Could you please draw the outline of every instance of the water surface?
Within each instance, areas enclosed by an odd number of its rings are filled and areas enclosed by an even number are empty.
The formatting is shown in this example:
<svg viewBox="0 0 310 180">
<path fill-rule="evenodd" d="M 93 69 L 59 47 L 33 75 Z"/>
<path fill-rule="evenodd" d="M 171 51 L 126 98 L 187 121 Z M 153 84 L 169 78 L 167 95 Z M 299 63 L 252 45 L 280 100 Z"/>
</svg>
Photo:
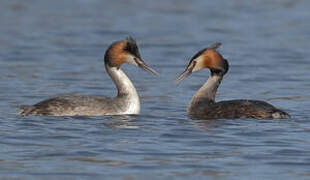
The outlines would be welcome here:
<svg viewBox="0 0 310 180">
<path fill-rule="evenodd" d="M 3 0 L 0 7 L 0 136 L 0 179 L 147 179 L 260 179 L 310 179 L 310 124 L 309 113 L 310 101 L 309 84 L 310 70 L 309 59 L 310 23 L 309 1 L 301 0 L 244 1 L 240 0 L 226 2 L 197 0 L 197 1 L 174 0 L 166 1 L 110 1 L 88 0 L 21 1 Z M 126 64 L 122 67 L 135 84 L 141 98 L 141 115 L 132 116 L 78 117 L 18 117 L 16 106 L 24 104 L 32 104 L 56 94 L 71 93 L 114 96 L 116 94 L 114 85 L 105 72 L 103 60 L 105 50 L 112 41 L 122 39 L 130 35 L 137 39 L 142 56 L 148 64 L 162 74 L 156 78 L 139 69 Z M 222 82 L 217 96 L 218 100 L 245 98 L 265 100 L 290 113 L 293 118 L 286 120 L 255 120 L 249 119 L 208 121 L 190 119 L 186 114 L 186 107 L 193 94 L 205 81 L 209 75 L 208 69 L 191 75 L 178 86 L 173 85 L 172 81 L 183 71 L 189 60 L 197 51 L 217 41 L 224 43 L 219 50 L 230 63 L 230 70 Z"/>
</svg>

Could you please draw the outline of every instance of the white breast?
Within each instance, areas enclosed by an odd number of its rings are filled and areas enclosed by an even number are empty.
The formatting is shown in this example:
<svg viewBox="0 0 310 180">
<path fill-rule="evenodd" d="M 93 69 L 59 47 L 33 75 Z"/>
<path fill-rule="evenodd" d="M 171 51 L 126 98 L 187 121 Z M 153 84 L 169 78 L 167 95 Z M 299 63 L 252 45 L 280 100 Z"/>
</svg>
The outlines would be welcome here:
<svg viewBox="0 0 310 180">
<path fill-rule="evenodd" d="M 139 98 L 138 96 L 136 97 L 132 97 L 129 101 L 127 105 L 127 110 L 121 113 L 124 114 L 139 114 L 140 112 L 140 105 Z"/>
</svg>

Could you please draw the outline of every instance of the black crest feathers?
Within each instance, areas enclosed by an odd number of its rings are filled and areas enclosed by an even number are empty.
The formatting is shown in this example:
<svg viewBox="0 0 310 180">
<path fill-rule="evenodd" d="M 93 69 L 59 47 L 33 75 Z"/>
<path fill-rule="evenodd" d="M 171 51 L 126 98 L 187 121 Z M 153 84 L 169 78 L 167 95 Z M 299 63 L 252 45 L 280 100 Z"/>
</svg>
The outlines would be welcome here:
<svg viewBox="0 0 310 180">
<path fill-rule="evenodd" d="M 130 53 L 139 58 L 141 58 L 140 55 L 137 44 L 136 43 L 135 39 L 129 36 L 129 37 L 126 38 L 126 45 L 124 50 L 128 51 Z"/>
</svg>

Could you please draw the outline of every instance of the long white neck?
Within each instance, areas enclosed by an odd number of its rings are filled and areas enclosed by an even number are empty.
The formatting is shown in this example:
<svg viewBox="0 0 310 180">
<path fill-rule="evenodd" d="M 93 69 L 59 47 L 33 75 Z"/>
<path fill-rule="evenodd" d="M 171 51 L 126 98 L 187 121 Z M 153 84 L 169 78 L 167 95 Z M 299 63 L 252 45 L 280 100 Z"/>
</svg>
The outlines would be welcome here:
<svg viewBox="0 0 310 180">
<path fill-rule="evenodd" d="M 198 103 L 204 101 L 202 102 L 207 102 L 214 103 L 217 90 L 220 84 L 223 77 L 224 76 L 216 75 L 211 75 L 205 83 L 195 94 L 191 100 L 189 105 L 188 109 L 192 107 Z"/>
<path fill-rule="evenodd" d="M 122 114 L 139 114 L 140 110 L 140 103 L 138 94 L 134 86 L 130 80 L 127 76 L 121 69 L 116 67 L 112 67 L 106 64 L 105 65 L 106 71 L 107 71 L 111 78 L 114 82 L 117 88 L 118 92 L 118 94 L 116 98 L 119 98 L 123 100 L 125 105 L 127 106 L 127 110 Z"/>
</svg>

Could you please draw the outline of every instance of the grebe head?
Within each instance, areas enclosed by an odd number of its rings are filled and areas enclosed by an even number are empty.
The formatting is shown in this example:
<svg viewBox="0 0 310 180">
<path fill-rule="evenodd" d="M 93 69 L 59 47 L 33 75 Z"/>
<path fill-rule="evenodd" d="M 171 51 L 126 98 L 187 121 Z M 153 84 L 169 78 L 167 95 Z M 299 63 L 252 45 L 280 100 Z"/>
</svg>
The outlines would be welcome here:
<svg viewBox="0 0 310 180">
<path fill-rule="evenodd" d="M 181 81 L 192 73 L 192 72 L 196 72 L 200 70 L 205 68 L 209 68 L 211 72 L 211 75 L 217 74 L 222 76 L 226 74 L 229 68 L 229 66 L 228 61 L 221 56 L 222 55 L 215 50 L 222 44 L 220 43 L 215 43 L 210 46 L 206 48 L 201 50 L 192 57 L 188 65 L 183 73 L 176 79 L 176 83 L 177 83 Z"/>
<path fill-rule="evenodd" d="M 135 65 L 145 70 L 146 71 L 156 75 L 160 74 L 154 70 L 145 63 L 142 59 L 139 52 L 138 47 L 135 40 L 131 37 L 129 37 L 124 40 L 114 42 L 107 50 L 105 54 L 105 64 L 106 64 L 111 67 L 115 67 L 120 68 L 120 66 L 124 63 L 130 63 Z"/>
</svg>

